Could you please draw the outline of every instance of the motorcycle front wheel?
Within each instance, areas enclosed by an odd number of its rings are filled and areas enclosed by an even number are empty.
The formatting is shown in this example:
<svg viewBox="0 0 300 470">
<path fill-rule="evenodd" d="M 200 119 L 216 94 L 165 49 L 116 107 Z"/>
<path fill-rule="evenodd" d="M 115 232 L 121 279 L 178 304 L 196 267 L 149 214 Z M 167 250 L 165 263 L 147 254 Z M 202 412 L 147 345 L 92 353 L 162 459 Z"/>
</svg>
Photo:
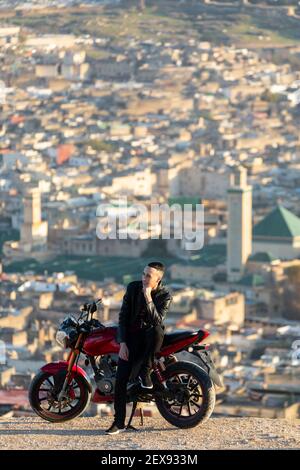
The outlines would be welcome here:
<svg viewBox="0 0 300 470">
<path fill-rule="evenodd" d="M 35 413 L 45 420 L 55 423 L 56 422 L 62 422 L 74 419 L 83 413 L 89 404 L 91 394 L 84 378 L 77 374 L 73 378 L 67 389 L 67 393 L 65 398 L 59 402 L 54 391 L 54 375 L 43 371 L 40 371 L 33 379 L 29 388 L 29 401 L 32 408 Z"/>
<path fill-rule="evenodd" d="M 190 362 L 179 361 L 168 366 L 164 372 L 167 387 L 173 392 L 174 396 L 171 398 L 156 398 L 156 405 L 161 415 L 171 424 L 179 428 L 192 428 L 207 421 L 213 412 L 215 404 L 215 388 L 208 374 L 202 368 L 195 364 Z"/>
</svg>

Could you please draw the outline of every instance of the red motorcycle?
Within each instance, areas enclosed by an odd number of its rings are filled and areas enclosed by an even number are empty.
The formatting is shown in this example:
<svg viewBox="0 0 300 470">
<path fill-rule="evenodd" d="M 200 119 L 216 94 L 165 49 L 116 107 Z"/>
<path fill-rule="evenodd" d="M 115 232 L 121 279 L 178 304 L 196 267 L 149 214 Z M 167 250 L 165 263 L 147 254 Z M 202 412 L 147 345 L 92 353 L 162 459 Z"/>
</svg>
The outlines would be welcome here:
<svg viewBox="0 0 300 470">
<path fill-rule="evenodd" d="M 62 322 L 56 335 L 56 340 L 63 348 L 71 348 L 67 360 L 50 363 L 43 366 L 31 382 L 29 390 L 29 399 L 32 409 L 42 418 L 51 422 L 63 422 L 79 416 L 85 411 L 91 399 L 93 403 L 113 403 L 119 345 L 116 340 L 117 326 L 105 326 L 92 317 L 102 299 L 90 304 L 85 304 L 78 319 L 71 315 Z M 180 331 L 172 333 L 166 333 L 161 350 L 156 356 L 151 377 L 154 385 L 151 391 L 135 387 L 127 392 L 127 402 L 133 404 L 129 426 L 138 402 L 155 402 L 160 414 L 170 423 L 180 428 L 190 428 L 206 421 L 213 411 L 215 403 L 215 385 L 222 386 L 222 382 L 216 371 L 206 346 L 199 344 L 210 334 L 205 330 L 201 329 L 197 331 Z M 85 366 L 92 365 L 96 387 L 92 386 L 91 380 L 83 368 L 78 365 L 80 354 L 85 354 Z M 187 361 L 179 361 L 174 354 L 185 350 L 198 357 L 198 364 Z"/>
</svg>

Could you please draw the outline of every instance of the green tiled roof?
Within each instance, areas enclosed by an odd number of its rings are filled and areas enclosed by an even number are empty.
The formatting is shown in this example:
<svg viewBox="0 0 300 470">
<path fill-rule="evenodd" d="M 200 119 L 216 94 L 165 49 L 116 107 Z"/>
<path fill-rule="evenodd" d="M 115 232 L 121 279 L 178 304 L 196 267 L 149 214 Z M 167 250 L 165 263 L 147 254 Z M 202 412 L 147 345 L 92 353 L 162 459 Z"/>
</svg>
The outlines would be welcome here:
<svg viewBox="0 0 300 470">
<path fill-rule="evenodd" d="M 263 286 L 265 284 L 264 280 L 262 276 L 258 274 L 250 274 L 243 277 L 242 278 L 238 283 L 240 285 L 246 286 L 253 287 Z"/>
<path fill-rule="evenodd" d="M 202 249 L 195 253 L 190 260 L 186 261 L 179 260 L 177 264 L 181 264 L 193 267 L 197 266 L 206 267 L 213 267 L 217 266 L 226 262 L 226 244 L 212 244 L 210 245 L 205 245 Z"/>
<path fill-rule="evenodd" d="M 196 205 L 197 204 L 201 204 L 201 198 L 199 197 L 181 196 L 177 196 L 179 197 L 170 197 L 168 200 L 168 205 L 171 206 L 174 204 L 179 204 L 182 208 L 184 205 L 185 204 L 191 204 L 194 208 Z"/>
<path fill-rule="evenodd" d="M 249 261 L 252 261 L 265 263 L 269 263 L 277 259 L 270 253 L 268 252 L 258 252 L 248 257 Z"/>
<path fill-rule="evenodd" d="M 262 220 L 254 226 L 253 232 L 253 236 L 276 237 L 286 237 L 290 238 L 300 236 L 300 218 L 295 215 L 291 212 L 283 207 L 279 205 Z"/>
</svg>

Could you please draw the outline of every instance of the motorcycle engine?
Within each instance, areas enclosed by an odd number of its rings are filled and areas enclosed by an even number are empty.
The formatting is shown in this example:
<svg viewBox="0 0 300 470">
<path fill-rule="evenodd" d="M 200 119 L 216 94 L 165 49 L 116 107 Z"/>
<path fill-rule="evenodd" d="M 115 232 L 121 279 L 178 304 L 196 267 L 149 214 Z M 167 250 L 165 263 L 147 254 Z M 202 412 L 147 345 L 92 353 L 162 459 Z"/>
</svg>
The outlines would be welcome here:
<svg viewBox="0 0 300 470">
<path fill-rule="evenodd" d="M 95 376 L 95 380 L 99 391 L 106 395 L 110 395 L 110 394 L 114 393 L 116 377 L 116 373 L 117 363 L 111 356 L 102 357 L 97 365 L 98 367 L 98 372 Z"/>
<path fill-rule="evenodd" d="M 115 385 L 115 379 L 113 380 L 107 379 L 103 379 L 101 380 L 96 380 L 97 386 L 100 392 L 101 392 L 104 394 L 109 395 L 112 393 L 113 393 Z"/>
</svg>

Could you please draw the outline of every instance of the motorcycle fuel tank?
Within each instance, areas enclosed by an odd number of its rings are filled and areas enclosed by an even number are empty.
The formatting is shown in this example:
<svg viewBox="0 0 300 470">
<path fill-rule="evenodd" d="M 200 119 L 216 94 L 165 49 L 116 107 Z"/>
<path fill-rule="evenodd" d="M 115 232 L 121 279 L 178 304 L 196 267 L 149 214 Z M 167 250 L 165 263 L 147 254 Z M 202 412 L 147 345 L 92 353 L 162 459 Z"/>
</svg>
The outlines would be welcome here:
<svg viewBox="0 0 300 470">
<path fill-rule="evenodd" d="M 83 352 L 91 356 L 96 356 L 110 354 L 119 353 L 119 345 L 116 340 L 117 328 L 115 327 L 108 327 L 106 328 L 98 329 L 91 333 L 86 339 L 83 346 Z"/>
</svg>

